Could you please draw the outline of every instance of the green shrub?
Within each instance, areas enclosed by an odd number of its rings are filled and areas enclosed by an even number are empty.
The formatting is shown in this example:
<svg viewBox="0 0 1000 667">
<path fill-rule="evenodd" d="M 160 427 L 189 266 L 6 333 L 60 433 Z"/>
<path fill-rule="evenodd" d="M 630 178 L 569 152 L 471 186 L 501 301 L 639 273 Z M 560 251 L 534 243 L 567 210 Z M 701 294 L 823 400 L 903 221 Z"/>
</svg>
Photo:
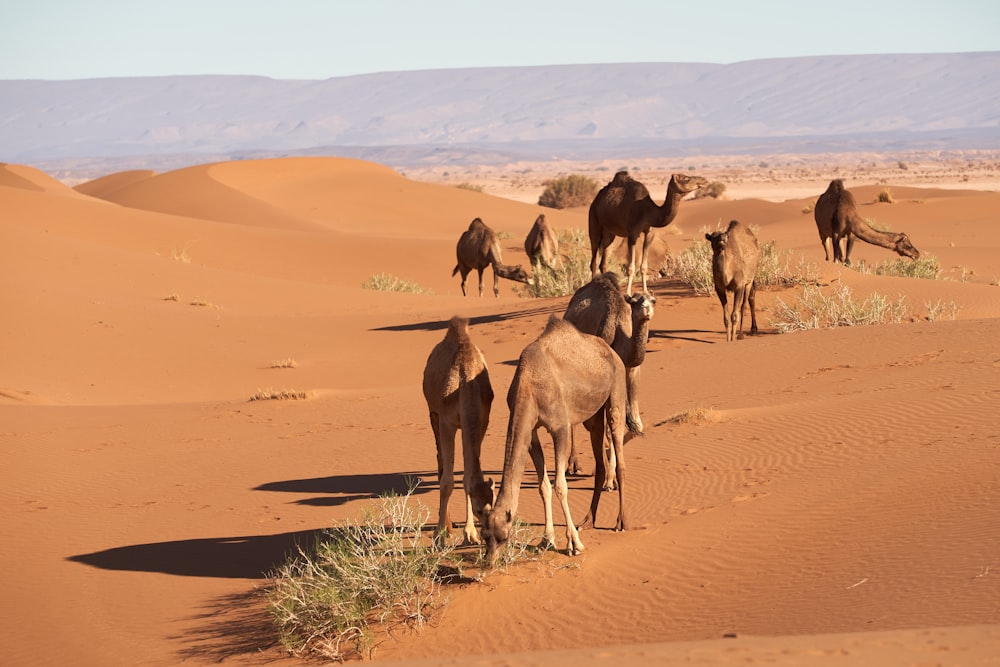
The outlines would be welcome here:
<svg viewBox="0 0 1000 667">
<path fill-rule="evenodd" d="M 852 266 L 858 272 L 868 274 L 930 279 L 936 279 L 940 277 L 941 270 L 938 260 L 930 255 L 925 255 L 916 260 L 900 257 L 889 259 L 874 265 L 868 265 L 863 260 Z"/>
<path fill-rule="evenodd" d="M 577 289 L 591 280 L 592 276 L 590 269 L 590 247 L 588 235 L 582 229 L 563 229 L 558 232 L 559 236 L 560 259 L 558 268 L 552 269 L 541 264 L 535 265 L 533 269 L 534 285 L 515 285 L 514 291 L 521 296 L 538 297 L 544 298 L 572 295 Z"/>
<path fill-rule="evenodd" d="M 362 284 L 362 288 L 372 290 L 383 291 L 414 293 L 426 293 L 428 291 L 415 282 L 388 274 L 382 273 L 374 274 L 366 281 Z"/>
<path fill-rule="evenodd" d="M 577 207 L 589 205 L 595 196 L 599 188 L 599 184 L 593 179 L 579 174 L 573 174 L 549 180 L 542 183 L 545 188 L 538 201 L 538 205 L 558 209 Z"/>
<path fill-rule="evenodd" d="M 328 530 L 310 548 L 303 547 L 271 576 L 267 592 L 268 610 L 278 628 L 281 641 L 290 652 L 301 657 L 312 655 L 335 661 L 358 656 L 368 659 L 393 630 L 401 627 L 420 628 L 447 602 L 442 593 L 445 571 L 454 570 L 454 549 L 448 546 L 435 546 L 421 535 L 430 511 L 422 506 L 413 507 L 410 502 L 414 484 L 406 495 L 383 497 L 361 522 L 348 524 Z"/>
<path fill-rule="evenodd" d="M 794 304 L 786 304 L 780 297 L 776 299 L 771 323 L 779 332 L 786 333 L 790 331 L 904 322 L 909 319 L 909 313 L 903 295 L 894 302 L 875 292 L 862 301 L 856 301 L 850 288 L 842 284 L 826 295 L 816 286 L 806 285 Z"/>
</svg>

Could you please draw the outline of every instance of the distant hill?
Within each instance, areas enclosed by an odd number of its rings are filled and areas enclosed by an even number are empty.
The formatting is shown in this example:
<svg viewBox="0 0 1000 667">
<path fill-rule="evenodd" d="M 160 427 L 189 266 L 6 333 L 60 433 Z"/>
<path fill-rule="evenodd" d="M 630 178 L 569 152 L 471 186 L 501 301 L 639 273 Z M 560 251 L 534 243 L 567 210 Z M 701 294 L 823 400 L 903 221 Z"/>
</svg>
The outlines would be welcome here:
<svg viewBox="0 0 1000 667">
<path fill-rule="evenodd" d="M 696 63 L 609 64 L 438 70 L 386 73 L 308 81 L 241 76 L 190 76 L 52 81 L 0 80 L 0 160 L 27 164 L 87 158 L 115 159 L 126 163 L 129 156 L 191 156 L 193 160 L 318 153 L 349 155 L 401 165 L 442 161 L 461 163 L 512 159 L 582 158 L 611 152 L 622 155 L 746 152 L 766 147 L 799 152 L 848 146 L 852 149 L 896 148 L 1000 147 L 1000 52 L 946 54 L 829 56 L 748 61 L 727 65 Z"/>
</svg>

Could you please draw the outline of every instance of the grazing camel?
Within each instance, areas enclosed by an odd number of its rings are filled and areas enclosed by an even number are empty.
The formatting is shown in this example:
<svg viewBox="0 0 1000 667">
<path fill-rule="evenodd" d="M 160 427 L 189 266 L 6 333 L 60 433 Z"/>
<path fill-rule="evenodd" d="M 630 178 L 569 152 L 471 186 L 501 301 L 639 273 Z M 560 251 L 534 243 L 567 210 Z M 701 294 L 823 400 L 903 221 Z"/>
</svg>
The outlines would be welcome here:
<svg viewBox="0 0 1000 667">
<path fill-rule="evenodd" d="M 834 179 L 823 194 L 818 199 L 814 208 L 814 217 L 824 250 L 826 261 L 830 261 L 832 248 L 833 261 L 850 265 L 850 257 L 855 237 L 865 242 L 895 251 L 899 255 L 918 260 L 920 252 L 913 246 L 905 233 L 882 232 L 874 229 L 858 215 L 855 197 L 844 187 L 842 179 Z"/>
<path fill-rule="evenodd" d="M 552 269 L 558 268 L 559 259 L 558 250 L 558 237 L 547 221 L 544 214 L 540 214 L 536 219 L 525 240 L 525 251 L 535 271 L 540 264 Z"/>
<path fill-rule="evenodd" d="M 590 512 L 587 519 L 592 523 L 597 511 L 605 469 L 598 449 L 602 447 L 606 419 L 618 457 L 617 473 L 620 506 L 616 529 L 625 530 L 628 526 L 624 503 L 625 466 L 620 454 L 626 429 L 637 429 L 627 410 L 624 365 L 608 344 L 599 338 L 581 333 L 570 323 L 552 315 L 543 333 L 523 350 L 507 396 L 510 413 L 501 486 L 494 506 L 488 508 L 483 524 L 483 536 L 487 545 L 487 561 L 493 563 L 498 547 L 508 540 L 517 508 L 526 455 L 530 454 L 537 473 L 545 517 L 543 545 L 555 545 L 555 535 L 552 514 L 552 486 L 548 479 L 538 429 L 545 426 L 553 438 L 555 466 L 555 494 L 561 505 L 566 523 L 567 550 L 571 556 L 585 549 L 570 513 L 566 475 L 570 432 L 573 425 L 583 423 L 589 432 L 598 464 Z"/>
<path fill-rule="evenodd" d="M 612 271 L 598 276 L 575 292 L 563 317 L 574 324 L 581 332 L 597 336 L 608 342 L 625 364 L 628 406 L 641 433 L 643 427 L 638 402 L 638 391 L 641 365 L 644 361 L 651 319 L 654 313 L 655 297 L 649 294 L 626 296 L 622 291 L 619 276 Z M 580 468 L 575 445 L 571 450 L 569 468 L 571 473 L 578 475 Z M 615 471 L 615 460 L 608 456 L 605 464 L 609 473 Z M 606 478 L 608 484 L 605 490 L 614 490 L 614 476 L 610 474 Z M 605 454 L 614 455 L 613 449 L 605 448 Z"/>
<path fill-rule="evenodd" d="M 466 278 L 472 270 L 478 271 L 479 283 L 479 297 L 483 295 L 483 271 L 488 266 L 493 266 L 494 284 L 493 289 L 495 296 L 499 296 L 499 277 L 531 285 L 532 280 L 521 266 L 503 264 L 501 247 L 495 232 L 477 217 L 470 224 L 468 229 L 462 234 L 456 246 L 457 263 L 452 272 L 452 277 L 461 272 L 462 281 L 461 285 L 462 293 L 466 296 Z"/>
<path fill-rule="evenodd" d="M 598 276 L 598 255 L 600 274 L 606 271 L 608 249 L 616 237 L 627 238 L 628 256 L 628 276 L 626 292 L 630 295 L 636 266 L 635 246 L 639 236 L 643 236 L 640 269 L 642 276 L 643 292 L 647 292 L 648 250 L 657 228 L 665 227 L 673 221 L 678 213 L 680 202 L 686 195 L 709 183 L 702 177 L 673 174 L 667 188 L 664 204 L 660 207 L 652 200 L 647 189 L 642 183 L 631 178 L 626 171 L 619 171 L 612 181 L 598 192 L 589 209 L 589 234 L 592 252 L 591 269 L 593 275 Z"/>
<path fill-rule="evenodd" d="M 464 544 L 479 543 L 480 539 L 473 517 L 482 514 L 485 507 L 493 502 L 492 481 L 485 483 L 480 465 L 481 446 L 488 425 L 492 401 L 494 397 L 484 355 L 470 339 L 467 320 L 456 316 L 451 319 L 444 339 L 435 346 L 428 357 L 423 376 L 423 391 L 427 404 L 436 444 L 440 493 L 439 518 L 436 533 L 438 540 L 447 537 L 451 527 L 448 505 L 454 486 L 455 443 L 456 431 L 460 429 L 462 434 L 464 477 L 463 482 L 466 498 L 466 521 L 464 531 Z"/>
<path fill-rule="evenodd" d="M 718 231 L 705 235 L 713 249 L 712 270 L 715 289 L 723 309 L 723 319 L 727 337 L 730 342 L 742 337 L 743 318 L 747 303 L 749 303 L 752 321 L 751 334 L 758 333 L 755 314 L 755 279 L 760 257 L 760 249 L 756 238 L 750 228 L 733 219 L 725 231 Z M 727 292 L 733 292 L 732 310 L 727 314 Z"/>
</svg>

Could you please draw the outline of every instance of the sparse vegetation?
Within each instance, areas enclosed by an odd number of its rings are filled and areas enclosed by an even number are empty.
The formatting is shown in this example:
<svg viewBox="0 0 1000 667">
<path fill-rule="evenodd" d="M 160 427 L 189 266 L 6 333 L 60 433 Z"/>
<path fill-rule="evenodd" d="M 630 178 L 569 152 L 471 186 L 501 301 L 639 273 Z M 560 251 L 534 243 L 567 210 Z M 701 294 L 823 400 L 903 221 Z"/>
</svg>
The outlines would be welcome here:
<svg viewBox="0 0 1000 667">
<path fill-rule="evenodd" d="M 719 199 L 723 197 L 727 186 L 723 182 L 714 181 L 697 190 L 693 196 L 695 199 L 704 198 L 714 198 Z"/>
<path fill-rule="evenodd" d="M 559 231 L 560 262 L 558 269 L 552 269 L 540 264 L 533 269 L 534 285 L 514 286 L 515 292 L 521 296 L 544 297 L 559 297 L 573 294 L 577 289 L 591 280 L 589 238 L 582 229 L 565 229 Z"/>
<path fill-rule="evenodd" d="M 464 182 L 456 185 L 455 187 L 461 189 L 467 190 L 480 193 L 484 193 L 484 186 L 477 184 Z"/>
<path fill-rule="evenodd" d="M 795 303 L 787 304 L 780 297 L 776 299 L 771 324 L 781 333 L 802 330 L 906 322 L 910 317 L 904 296 L 899 296 L 895 302 L 880 293 L 874 293 L 859 301 L 855 299 L 852 291 L 848 286 L 841 284 L 828 294 L 824 294 L 818 286 L 806 285 Z"/>
<path fill-rule="evenodd" d="M 888 259 L 878 264 L 869 265 L 862 260 L 851 266 L 858 272 L 867 274 L 930 279 L 940 278 L 941 270 L 938 260 L 930 255 L 925 255 L 916 260 L 900 257 L 893 259 Z"/>
<path fill-rule="evenodd" d="M 248 402 L 271 400 L 304 400 L 308 398 L 307 392 L 303 391 L 284 389 L 278 390 L 267 388 L 268 389 L 259 390 L 248 399 Z"/>
<path fill-rule="evenodd" d="M 959 311 L 958 305 L 953 301 L 946 304 L 939 300 L 935 303 L 927 302 L 924 304 L 927 311 L 925 319 L 932 322 L 943 319 L 955 320 Z"/>
<path fill-rule="evenodd" d="M 815 283 L 818 275 L 818 269 L 803 258 L 793 265 L 793 254 L 791 250 L 779 252 L 774 241 L 761 244 L 761 254 L 756 277 L 757 289 L 780 288 L 803 284 Z M 712 272 L 712 253 L 711 244 L 702 238 L 696 238 L 679 256 L 668 255 L 664 266 L 660 272 L 662 276 L 675 278 L 691 286 L 698 295 L 711 295 L 715 294 Z M 706 229 L 699 231 L 699 237 L 703 237 Z"/>
<path fill-rule="evenodd" d="M 421 294 L 422 293 L 428 293 L 428 291 L 415 282 L 384 273 L 374 274 L 366 281 L 362 284 L 362 288 L 371 290 L 380 291 L 400 292 Z"/>
<path fill-rule="evenodd" d="M 890 189 L 884 188 L 878 195 L 876 199 L 876 203 L 887 203 L 891 204 L 895 201 Z"/>
<path fill-rule="evenodd" d="M 174 293 L 164 298 L 165 301 L 179 302 L 180 298 L 178 294 Z"/>
<path fill-rule="evenodd" d="M 599 189 L 599 184 L 592 178 L 577 174 L 573 174 L 566 176 L 548 180 L 543 183 L 545 189 L 539 198 L 538 205 L 558 209 L 571 208 L 589 205 Z"/>
<path fill-rule="evenodd" d="M 666 424 L 692 424 L 717 423 L 725 420 L 723 416 L 712 408 L 697 407 L 674 415 L 656 424 L 657 427 Z"/>
<path fill-rule="evenodd" d="M 342 661 L 352 657 L 372 658 L 377 648 L 398 629 L 421 629 L 447 602 L 442 589 L 449 572 L 456 572 L 454 549 L 446 545 L 435 545 L 422 534 L 430 512 L 424 507 L 410 502 L 415 482 L 406 495 L 382 497 L 360 522 L 350 523 L 325 531 L 314 545 L 299 547 L 297 552 L 271 576 L 268 591 L 268 609 L 279 630 L 281 641 L 290 652 L 300 657 L 310 656 Z"/>
<path fill-rule="evenodd" d="M 270 363 L 269 368 L 276 369 L 289 369 L 296 368 L 297 364 L 295 360 L 291 358 L 287 358 L 283 360 L 274 361 Z"/>
</svg>

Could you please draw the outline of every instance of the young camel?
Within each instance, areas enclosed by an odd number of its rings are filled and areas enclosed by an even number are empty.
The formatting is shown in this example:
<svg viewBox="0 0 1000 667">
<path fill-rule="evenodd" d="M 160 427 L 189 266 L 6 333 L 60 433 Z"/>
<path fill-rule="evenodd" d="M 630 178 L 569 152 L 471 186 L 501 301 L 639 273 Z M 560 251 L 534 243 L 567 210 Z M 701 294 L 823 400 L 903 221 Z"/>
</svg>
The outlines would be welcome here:
<svg viewBox="0 0 1000 667">
<path fill-rule="evenodd" d="M 571 556 L 585 548 L 570 514 L 566 476 L 570 431 L 573 425 L 583 423 L 589 432 L 598 464 L 590 510 L 585 521 L 592 523 L 597 511 L 605 469 L 599 451 L 602 446 L 606 419 L 619 460 L 616 472 L 619 492 L 619 511 L 616 530 L 628 529 L 624 500 L 625 467 L 621 452 L 626 427 L 637 429 L 627 410 L 624 364 L 607 343 L 596 337 L 581 333 L 570 323 L 552 315 L 544 332 L 522 352 L 507 398 L 510 413 L 501 486 L 494 506 L 487 508 L 482 530 L 487 546 L 487 561 L 493 563 L 500 546 L 508 540 L 517 508 L 526 455 L 530 454 L 537 473 L 545 518 L 542 546 L 555 545 L 555 534 L 552 515 L 552 488 L 545 469 L 545 458 L 538 435 L 538 428 L 545 427 L 554 439 L 555 493 L 561 505 L 566 523 L 567 550 Z"/>
<path fill-rule="evenodd" d="M 423 375 L 423 391 L 427 404 L 436 444 L 440 492 L 439 517 L 436 533 L 437 539 L 444 539 L 450 531 L 449 499 L 454 488 L 455 440 L 457 429 L 462 431 L 463 464 L 464 468 L 463 482 L 466 498 L 466 520 L 464 530 L 464 544 L 479 543 L 480 539 L 473 517 L 482 514 L 486 506 L 493 502 L 493 482 L 485 483 L 480 465 L 481 446 L 488 425 L 491 407 L 494 396 L 484 355 L 470 339 L 467 320 L 456 316 L 451 319 L 444 339 L 434 347 L 428 358 Z"/>
<path fill-rule="evenodd" d="M 600 274 L 606 271 L 608 249 L 616 237 L 627 238 L 628 256 L 628 276 L 626 293 L 632 295 L 632 285 L 636 267 L 635 246 L 639 236 L 643 236 L 640 268 L 642 275 L 643 292 L 647 292 L 648 252 L 656 228 L 666 227 L 676 218 L 682 198 L 709 183 L 702 177 L 673 174 L 669 183 L 663 205 L 657 205 L 651 198 L 647 189 L 642 183 L 631 178 L 626 171 L 619 171 L 612 181 L 598 192 L 589 209 L 589 234 L 592 252 L 591 269 L 594 276 L 598 276 L 598 256 L 600 255 Z"/>
<path fill-rule="evenodd" d="M 493 266 L 494 284 L 493 289 L 495 296 L 499 297 L 499 278 L 501 277 L 530 285 L 532 280 L 523 268 L 517 265 L 503 265 L 501 246 L 495 232 L 477 217 L 470 224 L 468 229 L 461 235 L 456 247 L 457 264 L 452 272 L 452 277 L 461 272 L 462 281 L 460 286 L 465 296 L 467 275 L 473 270 L 478 271 L 479 283 L 479 297 L 483 295 L 483 271 L 488 266 Z"/>
<path fill-rule="evenodd" d="M 910 241 L 905 233 L 882 232 L 874 229 L 858 215 L 856 201 L 852 194 L 844 187 L 842 179 L 834 179 L 823 194 L 818 199 L 814 208 L 814 217 L 824 250 L 826 261 L 830 261 L 831 249 L 834 262 L 841 262 L 845 265 L 850 265 L 850 255 L 856 238 L 871 244 L 886 248 L 911 259 L 918 259 L 920 254 Z"/>
<path fill-rule="evenodd" d="M 525 251 L 535 271 L 540 264 L 552 269 L 558 268 L 559 259 L 558 250 L 558 237 L 547 221 L 544 214 L 540 214 L 536 219 L 525 240 Z"/>
<path fill-rule="evenodd" d="M 718 231 L 705 235 L 713 249 L 712 269 L 715 289 L 722 306 L 724 324 L 728 341 L 732 342 L 738 338 L 742 338 L 743 318 L 747 303 L 749 303 L 752 321 L 751 334 L 757 334 L 757 327 L 755 313 L 755 279 L 760 257 L 760 250 L 756 237 L 747 226 L 733 219 L 725 231 Z M 727 313 L 727 292 L 733 292 L 732 310 Z"/>
<path fill-rule="evenodd" d="M 651 319 L 654 313 L 655 297 L 647 294 L 627 296 L 622 292 L 619 276 L 614 271 L 599 275 L 576 291 L 570 301 L 563 317 L 574 324 L 581 332 L 597 336 L 608 342 L 624 363 L 626 370 L 627 397 L 629 408 L 641 433 L 643 427 L 638 402 L 640 371 L 645 355 Z M 607 484 L 605 490 L 614 490 L 615 483 L 614 478 L 615 464 L 613 448 L 605 447 L 607 475 Z M 574 441 L 570 456 L 569 469 L 572 474 L 579 474 L 580 468 Z"/>
</svg>

